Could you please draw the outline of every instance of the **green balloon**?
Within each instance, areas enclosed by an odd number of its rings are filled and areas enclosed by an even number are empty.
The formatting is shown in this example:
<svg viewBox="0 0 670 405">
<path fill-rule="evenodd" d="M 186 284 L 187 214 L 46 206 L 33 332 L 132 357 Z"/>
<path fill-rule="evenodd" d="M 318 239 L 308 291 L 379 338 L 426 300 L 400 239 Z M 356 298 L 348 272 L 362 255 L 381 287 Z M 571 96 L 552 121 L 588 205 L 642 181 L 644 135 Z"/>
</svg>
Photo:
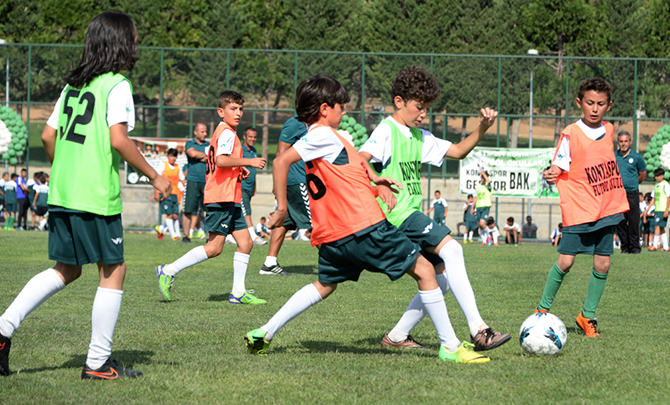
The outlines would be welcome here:
<svg viewBox="0 0 670 405">
<path fill-rule="evenodd" d="M 2 158 L 3 160 L 7 160 L 10 159 L 10 155 L 6 152 L 2 154 Z"/>
<path fill-rule="evenodd" d="M 651 158 L 651 154 L 648 152 L 646 152 L 643 156 L 644 160 L 647 161 Z"/>
<path fill-rule="evenodd" d="M 10 164 L 12 165 L 16 165 L 18 162 L 18 160 L 14 157 L 13 157 L 9 159 Z"/>
<path fill-rule="evenodd" d="M 349 117 L 349 125 L 352 126 L 356 123 L 356 121 L 353 117 Z"/>
<path fill-rule="evenodd" d="M 353 126 L 354 130 L 357 132 L 362 128 L 364 128 L 359 123 L 355 123 Z"/>
<path fill-rule="evenodd" d="M 16 151 L 14 149 L 10 148 L 7 153 L 8 153 L 10 157 L 14 157 L 16 155 Z"/>
</svg>

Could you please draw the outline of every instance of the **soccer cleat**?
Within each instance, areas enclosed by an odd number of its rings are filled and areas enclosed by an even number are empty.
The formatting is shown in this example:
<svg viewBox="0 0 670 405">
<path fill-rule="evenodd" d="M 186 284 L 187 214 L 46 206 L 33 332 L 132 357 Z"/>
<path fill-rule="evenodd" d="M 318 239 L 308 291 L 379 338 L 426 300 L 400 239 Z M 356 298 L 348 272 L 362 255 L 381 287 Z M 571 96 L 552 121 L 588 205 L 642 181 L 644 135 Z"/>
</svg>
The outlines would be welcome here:
<svg viewBox="0 0 670 405">
<path fill-rule="evenodd" d="M 470 364 L 481 363 L 485 363 L 490 361 L 489 357 L 481 355 L 474 351 L 474 345 L 470 343 L 463 341 L 456 351 L 452 352 L 448 351 L 444 346 L 441 346 L 439 352 L 439 359 L 445 361 L 450 361 L 456 363 L 466 363 Z"/>
<path fill-rule="evenodd" d="M 9 366 L 8 363 L 8 359 L 11 346 L 11 339 L 4 336 L 0 334 L 0 375 L 7 376 L 10 374 Z"/>
<path fill-rule="evenodd" d="M 591 319 L 584 317 L 581 311 L 576 319 L 576 323 L 579 328 L 584 332 L 587 337 L 601 337 L 597 330 L 597 323 L 596 319 Z"/>
<path fill-rule="evenodd" d="M 534 313 L 535 314 L 542 313 L 546 313 L 549 312 L 545 309 L 541 309 L 537 308 Z"/>
<path fill-rule="evenodd" d="M 90 368 L 85 364 L 82 370 L 81 378 L 84 380 L 88 379 L 105 380 L 110 380 L 124 378 L 134 378 L 143 376 L 143 372 L 127 369 L 119 365 L 116 361 L 110 358 L 98 369 L 94 370 Z"/>
<path fill-rule="evenodd" d="M 265 350 L 270 346 L 270 342 L 265 340 L 265 331 L 261 328 L 247 332 L 244 338 L 246 342 L 246 346 L 250 354 L 263 355 L 263 356 L 267 355 Z"/>
<path fill-rule="evenodd" d="M 511 335 L 498 332 L 489 327 L 480 331 L 473 337 L 471 337 L 471 341 L 474 345 L 474 351 L 484 351 L 493 349 L 498 347 L 502 345 L 511 339 Z"/>
<path fill-rule="evenodd" d="M 204 239 L 206 235 L 206 234 L 203 229 L 199 229 L 196 235 L 196 237 L 200 239 Z"/>
<path fill-rule="evenodd" d="M 670 251 L 670 247 L 669 249 L 664 249 L 661 251 L 665 252 L 669 252 Z"/>
<path fill-rule="evenodd" d="M 398 342 L 394 342 L 389 338 L 388 334 L 385 334 L 381 342 L 381 347 L 384 348 L 412 349 L 428 350 L 413 339 L 411 335 L 408 335 L 406 339 L 402 341 Z"/>
<path fill-rule="evenodd" d="M 244 292 L 241 297 L 237 297 L 231 293 L 229 296 L 229 304 L 239 304 L 258 305 L 265 304 L 267 301 L 256 297 L 247 292 Z"/>
<path fill-rule="evenodd" d="M 175 236 L 171 238 L 173 239 L 171 240 L 175 241 L 179 241 L 180 239 L 179 237 Z"/>
<path fill-rule="evenodd" d="M 159 288 L 166 301 L 171 301 L 171 296 L 170 292 L 174 281 L 174 276 L 166 275 L 163 271 L 166 265 L 161 265 L 155 268 L 158 279 Z"/>
<path fill-rule="evenodd" d="M 277 264 L 269 267 L 265 265 L 264 264 L 259 272 L 260 275 L 279 275 L 288 276 L 292 274 L 288 272 L 286 272 L 277 262 Z"/>
<path fill-rule="evenodd" d="M 160 229 L 160 226 L 155 226 L 155 231 L 156 229 L 157 235 L 159 240 L 163 240 L 163 233 Z"/>
<path fill-rule="evenodd" d="M 655 246 L 651 245 L 650 245 L 648 249 L 648 251 L 653 252 L 653 251 L 657 251 L 657 248 Z"/>
<path fill-rule="evenodd" d="M 190 243 L 191 241 L 191 240 L 188 236 L 184 236 L 182 239 L 181 243 Z"/>
<path fill-rule="evenodd" d="M 253 240 L 253 244 L 256 245 L 263 245 L 267 244 L 267 241 L 262 238 L 263 237 L 258 236 Z"/>
</svg>

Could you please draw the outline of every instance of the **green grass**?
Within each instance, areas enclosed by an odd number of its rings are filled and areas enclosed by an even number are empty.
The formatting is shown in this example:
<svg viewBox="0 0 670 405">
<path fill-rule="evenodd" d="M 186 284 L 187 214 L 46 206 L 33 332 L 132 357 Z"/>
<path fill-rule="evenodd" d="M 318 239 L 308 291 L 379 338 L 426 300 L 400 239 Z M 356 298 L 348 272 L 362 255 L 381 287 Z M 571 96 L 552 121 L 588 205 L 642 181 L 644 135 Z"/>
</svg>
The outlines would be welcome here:
<svg viewBox="0 0 670 405">
<path fill-rule="evenodd" d="M 481 365 L 446 364 L 437 359 L 438 342 L 432 324 L 426 319 L 413 331 L 414 338 L 432 347 L 428 352 L 389 351 L 379 348 L 380 338 L 394 326 L 416 291 L 416 285 L 408 276 L 392 283 L 384 276 L 364 272 L 358 283 L 344 283 L 333 296 L 297 317 L 276 335 L 266 358 L 248 355 L 242 338 L 245 332 L 263 325 L 298 289 L 316 280 L 317 251 L 303 242 L 286 241 L 280 257 L 283 267 L 294 273 L 291 277 L 261 276 L 257 273 L 267 252 L 267 245 L 253 248 L 246 285 L 269 303 L 262 306 L 231 306 L 226 301 L 232 282 L 232 246 L 227 244 L 222 255 L 179 273 L 173 291 L 174 303 L 162 302 L 153 269 L 158 264 L 172 261 L 201 241 L 188 245 L 157 240 L 152 235 L 125 234 L 125 245 L 128 270 L 122 307 L 114 338 L 113 355 L 123 364 L 145 372 L 145 378 L 112 382 L 79 380 L 90 337 L 90 311 L 98 280 L 95 267 L 85 266 L 82 278 L 54 296 L 29 316 L 14 335 L 10 364 L 13 374 L 0 380 L 0 403 L 145 403 L 149 404 L 264 403 L 386 403 L 391 404 L 412 403 L 666 403 L 670 376 L 667 312 L 669 301 L 667 254 L 613 255 L 610 278 L 598 311 L 600 339 L 588 339 L 575 330 L 574 319 L 582 307 L 591 267 L 591 257 L 579 255 L 551 310 L 566 323 L 569 338 L 564 352 L 553 359 L 524 355 L 516 340 L 519 326 L 538 304 L 547 273 L 557 257 L 554 247 L 537 245 L 486 247 L 464 245 L 466 262 L 482 316 L 492 327 L 513 334 L 513 341 L 491 352 L 492 362 Z M 48 260 L 46 233 L 1 231 L 0 311 L 4 311 L 31 277 L 53 264 Z M 468 338 L 466 323 L 451 294 L 446 295 L 451 320 L 460 339 Z"/>
</svg>

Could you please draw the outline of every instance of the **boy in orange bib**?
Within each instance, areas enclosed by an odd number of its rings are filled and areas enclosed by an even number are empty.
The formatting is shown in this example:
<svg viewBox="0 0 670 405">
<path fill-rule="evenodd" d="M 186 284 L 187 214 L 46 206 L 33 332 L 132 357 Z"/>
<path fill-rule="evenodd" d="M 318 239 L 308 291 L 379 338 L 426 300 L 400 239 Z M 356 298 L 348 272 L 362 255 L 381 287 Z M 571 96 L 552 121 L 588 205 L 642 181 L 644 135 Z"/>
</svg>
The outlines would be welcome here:
<svg viewBox="0 0 670 405">
<path fill-rule="evenodd" d="M 537 312 L 548 312 L 565 276 L 571 268 L 577 254 L 593 254 L 593 267 L 583 310 L 576 319 L 577 326 L 589 337 L 598 337 L 597 324 L 594 316 L 605 286 L 610 264 L 610 257 L 613 253 L 613 235 L 616 225 L 624 219 L 622 213 L 630 210 L 612 146 L 614 131 L 612 124 L 602 121 L 605 114 L 611 107 L 611 84 L 600 78 L 592 78 L 581 81 L 576 102 L 585 115 L 581 120 L 567 126 L 563 131 L 551 167 L 543 173 L 549 184 L 556 184 L 559 192 L 562 215 L 563 235 L 558 249 L 559 257 L 549 274 Z"/>
</svg>

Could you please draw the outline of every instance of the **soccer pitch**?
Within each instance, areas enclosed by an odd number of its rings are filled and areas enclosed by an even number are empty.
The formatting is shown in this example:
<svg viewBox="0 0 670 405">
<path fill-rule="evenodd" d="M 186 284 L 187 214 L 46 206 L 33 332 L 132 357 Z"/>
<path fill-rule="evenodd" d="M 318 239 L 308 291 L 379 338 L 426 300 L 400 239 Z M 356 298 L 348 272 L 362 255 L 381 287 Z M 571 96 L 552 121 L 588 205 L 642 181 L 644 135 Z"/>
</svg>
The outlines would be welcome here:
<svg viewBox="0 0 670 405">
<path fill-rule="evenodd" d="M 554 247 L 537 245 L 485 247 L 478 245 L 464 245 L 465 260 L 481 314 L 493 328 L 513 335 L 511 342 L 487 353 L 493 361 L 479 366 L 439 362 L 437 337 L 430 320 L 424 319 L 411 335 L 431 349 L 427 351 L 393 351 L 379 348 L 381 337 L 393 327 L 417 291 L 416 284 L 408 275 L 395 283 L 381 275 L 364 272 L 359 283 L 344 282 L 332 296 L 297 317 L 276 335 L 266 358 L 249 355 L 243 343 L 244 332 L 262 326 L 297 290 L 317 279 L 317 251 L 306 242 L 286 241 L 280 255 L 280 264 L 294 275 L 286 277 L 258 275 L 269 246 L 254 246 L 245 285 L 269 303 L 261 306 L 239 306 L 226 303 L 232 283 L 233 245 L 226 245 L 221 256 L 184 270 L 175 278 L 172 303 L 164 302 L 157 286 L 154 266 L 172 261 L 202 241 L 186 245 L 177 242 L 156 240 L 155 235 L 126 233 L 124 237 L 127 272 L 123 302 L 113 342 L 113 357 L 123 364 L 146 374 L 137 380 L 80 381 L 80 374 L 90 339 L 91 306 L 98 283 L 97 268 L 86 265 L 81 278 L 54 296 L 29 316 L 14 335 L 10 357 L 11 376 L 0 378 L 0 403 L 129 403 L 150 404 L 317 403 L 406 404 L 423 403 L 667 403 L 670 376 L 667 310 L 670 303 L 669 254 L 644 252 L 640 255 L 622 255 L 615 250 L 607 285 L 597 314 L 601 339 L 588 339 L 575 329 L 574 319 L 582 307 L 592 263 L 591 256 L 579 256 L 557 296 L 552 311 L 568 326 L 568 343 L 559 357 L 542 358 L 524 354 L 516 339 L 521 324 L 537 306 L 549 270 L 558 256 Z M 48 260 L 46 233 L 1 231 L 0 236 L 0 311 L 4 311 L 30 278 L 54 263 Z M 446 304 L 459 339 L 469 339 L 465 318 L 449 292 Z"/>
</svg>

